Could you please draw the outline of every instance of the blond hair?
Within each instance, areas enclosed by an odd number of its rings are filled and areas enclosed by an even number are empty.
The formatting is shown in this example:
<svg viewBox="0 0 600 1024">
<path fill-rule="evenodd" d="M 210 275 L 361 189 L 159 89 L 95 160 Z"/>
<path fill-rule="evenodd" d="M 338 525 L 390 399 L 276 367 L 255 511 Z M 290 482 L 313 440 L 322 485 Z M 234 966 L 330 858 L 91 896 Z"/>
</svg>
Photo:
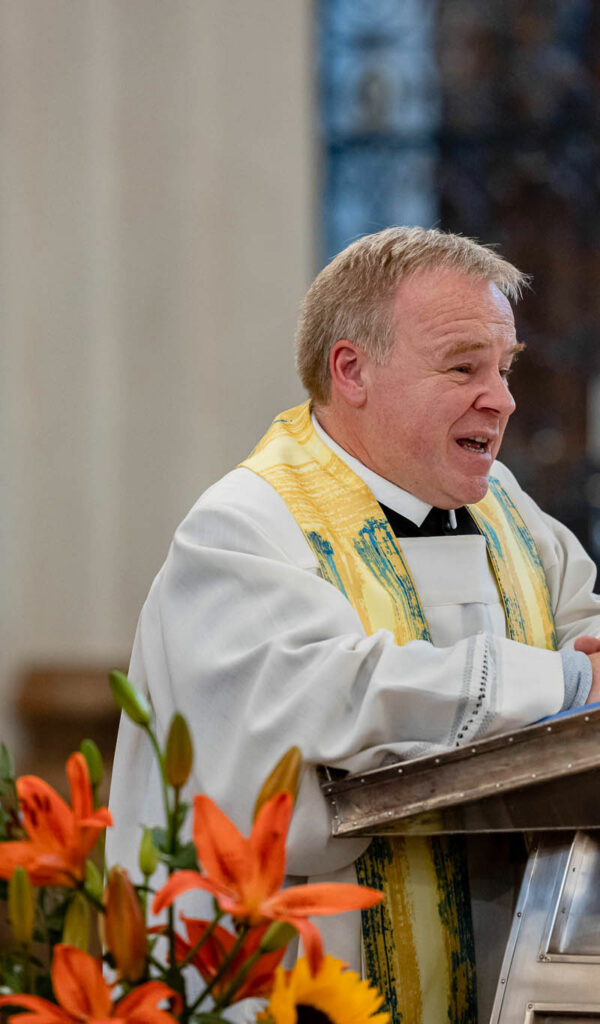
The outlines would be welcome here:
<svg viewBox="0 0 600 1024">
<path fill-rule="evenodd" d="M 305 296 L 296 333 L 296 363 L 299 375 L 311 398 L 319 405 L 329 401 L 331 383 L 329 361 L 330 348 L 340 339 L 348 339 L 369 353 L 379 363 L 385 363 L 394 345 L 396 327 L 392 302 L 401 279 L 425 269 L 450 269 L 492 282 L 511 300 L 517 301 L 529 278 L 491 249 L 466 237 L 437 230 L 403 226 L 390 228 L 361 238 L 339 253 L 318 275 Z"/>
</svg>

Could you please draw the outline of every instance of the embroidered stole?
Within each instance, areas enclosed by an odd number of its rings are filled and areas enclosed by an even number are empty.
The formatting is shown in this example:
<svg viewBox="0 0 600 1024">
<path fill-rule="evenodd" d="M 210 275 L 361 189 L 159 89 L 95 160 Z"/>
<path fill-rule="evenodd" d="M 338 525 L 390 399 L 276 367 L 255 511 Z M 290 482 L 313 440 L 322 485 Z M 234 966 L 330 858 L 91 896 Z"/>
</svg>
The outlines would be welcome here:
<svg viewBox="0 0 600 1024">
<path fill-rule="evenodd" d="M 362 914 L 363 940 L 368 975 L 382 993 L 394 1024 L 477 1024 L 474 952 L 466 861 L 461 838 L 376 837 L 356 864 L 358 882 L 384 890 L 387 900 Z M 318 561 L 322 575 L 345 595 L 357 612 L 368 636 L 383 627 L 391 631 L 398 646 L 415 639 L 430 640 L 429 629 L 400 544 L 368 486 L 316 435 L 307 402 L 279 415 L 244 465 L 268 481 L 282 497 L 301 528 Z M 484 500 L 468 509 L 486 540 L 487 550 L 503 601 L 509 638 L 538 647 L 556 649 L 556 632 L 544 572 L 534 540 L 507 492 L 493 477 Z"/>
</svg>

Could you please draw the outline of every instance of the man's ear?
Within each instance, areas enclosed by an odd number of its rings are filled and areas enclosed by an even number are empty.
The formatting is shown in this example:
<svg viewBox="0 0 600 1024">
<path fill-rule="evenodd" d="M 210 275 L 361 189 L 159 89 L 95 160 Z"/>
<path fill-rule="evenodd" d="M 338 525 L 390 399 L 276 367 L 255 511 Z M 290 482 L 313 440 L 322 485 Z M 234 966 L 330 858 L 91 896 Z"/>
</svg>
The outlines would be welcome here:
<svg viewBox="0 0 600 1024">
<path fill-rule="evenodd" d="M 329 362 L 332 385 L 332 390 L 338 393 L 340 397 L 353 407 L 361 407 L 366 399 L 366 382 L 364 378 L 364 370 L 366 358 L 366 352 L 349 340 L 341 339 L 336 342 L 330 352 Z"/>
</svg>

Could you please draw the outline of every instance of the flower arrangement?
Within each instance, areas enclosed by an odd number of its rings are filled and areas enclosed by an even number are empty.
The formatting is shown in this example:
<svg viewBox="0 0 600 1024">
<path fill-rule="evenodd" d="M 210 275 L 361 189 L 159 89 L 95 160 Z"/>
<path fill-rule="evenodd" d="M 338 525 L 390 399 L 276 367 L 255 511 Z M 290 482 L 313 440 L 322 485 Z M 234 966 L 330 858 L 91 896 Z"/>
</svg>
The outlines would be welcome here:
<svg viewBox="0 0 600 1024">
<path fill-rule="evenodd" d="M 66 763 L 72 798 L 70 807 L 44 780 L 30 775 L 17 778 L 6 747 L 0 750 L 0 898 L 6 905 L 10 939 L 7 949 L 0 949 L 0 1013 L 7 1021 L 37 1024 L 109 1024 L 203 1024 L 225 1020 L 227 1008 L 250 997 L 264 997 L 265 1007 L 255 1019 L 263 1024 L 390 1024 L 378 992 L 323 951 L 321 937 L 310 917 L 372 906 L 383 897 L 377 891 L 353 885 L 325 883 L 284 888 L 285 844 L 298 787 L 302 756 L 292 747 L 270 773 L 256 799 L 251 835 L 245 838 L 212 800 L 204 794 L 194 796 L 192 841 L 182 840 L 182 829 L 190 808 L 180 797 L 192 769 L 193 747 L 186 721 L 178 712 L 172 720 L 164 749 L 159 746 L 148 704 L 123 673 L 111 672 L 110 681 L 117 704 L 148 736 L 158 760 L 163 789 L 164 826 L 144 829 L 138 854 L 142 884 L 133 884 L 125 868 L 110 865 L 104 882 L 104 830 L 113 823 L 108 808 L 98 806 L 98 788 L 102 779 L 102 760 L 94 743 L 86 739 Z M 176 899 L 193 888 L 213 894 L 213 917 L 207 921 L 176 914 Z M 290 972 L 281 966 L 287 944 L 299 934 L 305 954 Z M 168 880 L 158 888 L 152 881 L 161 864 Z M 200 980 L 192 995 L 188 994 L 190 971 Z M 165 923 L 148 924 L 150 907 Z M 160 958 L 156 946 L 162 939 L 168 954 Z M 94 940 L 98 953 L 89 952 Z"/>
</svg>

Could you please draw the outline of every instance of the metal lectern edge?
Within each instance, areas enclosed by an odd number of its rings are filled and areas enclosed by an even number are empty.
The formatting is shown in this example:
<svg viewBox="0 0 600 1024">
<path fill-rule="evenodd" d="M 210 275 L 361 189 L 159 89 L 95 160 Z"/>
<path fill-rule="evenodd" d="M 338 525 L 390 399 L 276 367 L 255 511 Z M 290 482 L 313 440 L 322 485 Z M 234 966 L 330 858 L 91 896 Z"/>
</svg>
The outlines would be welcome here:
<svg viewBox="0 0 600 1024">
<path fill-rule="evenodd" d="M 332 811 L 332 835 L 339 836 L 397 833 L 434 834 L 444 831 L 501 831 L 558 828 L 600 828 L 600 800 L 597 809 L 588 795 L 590 788 L 600 784 L 600 708 L 584 709 L 567 717 L 548 721 L 431 756 L 350 775 L 336 781 L 328 774 L 322 782 L 322 789 Z M 540 815 L 536 809 L 537 799 L 545 804 Z M 483 824 L 477 821 L 479 809 Z M 554 784 L 557 798 L 553 801 Z"/>
</svg>

